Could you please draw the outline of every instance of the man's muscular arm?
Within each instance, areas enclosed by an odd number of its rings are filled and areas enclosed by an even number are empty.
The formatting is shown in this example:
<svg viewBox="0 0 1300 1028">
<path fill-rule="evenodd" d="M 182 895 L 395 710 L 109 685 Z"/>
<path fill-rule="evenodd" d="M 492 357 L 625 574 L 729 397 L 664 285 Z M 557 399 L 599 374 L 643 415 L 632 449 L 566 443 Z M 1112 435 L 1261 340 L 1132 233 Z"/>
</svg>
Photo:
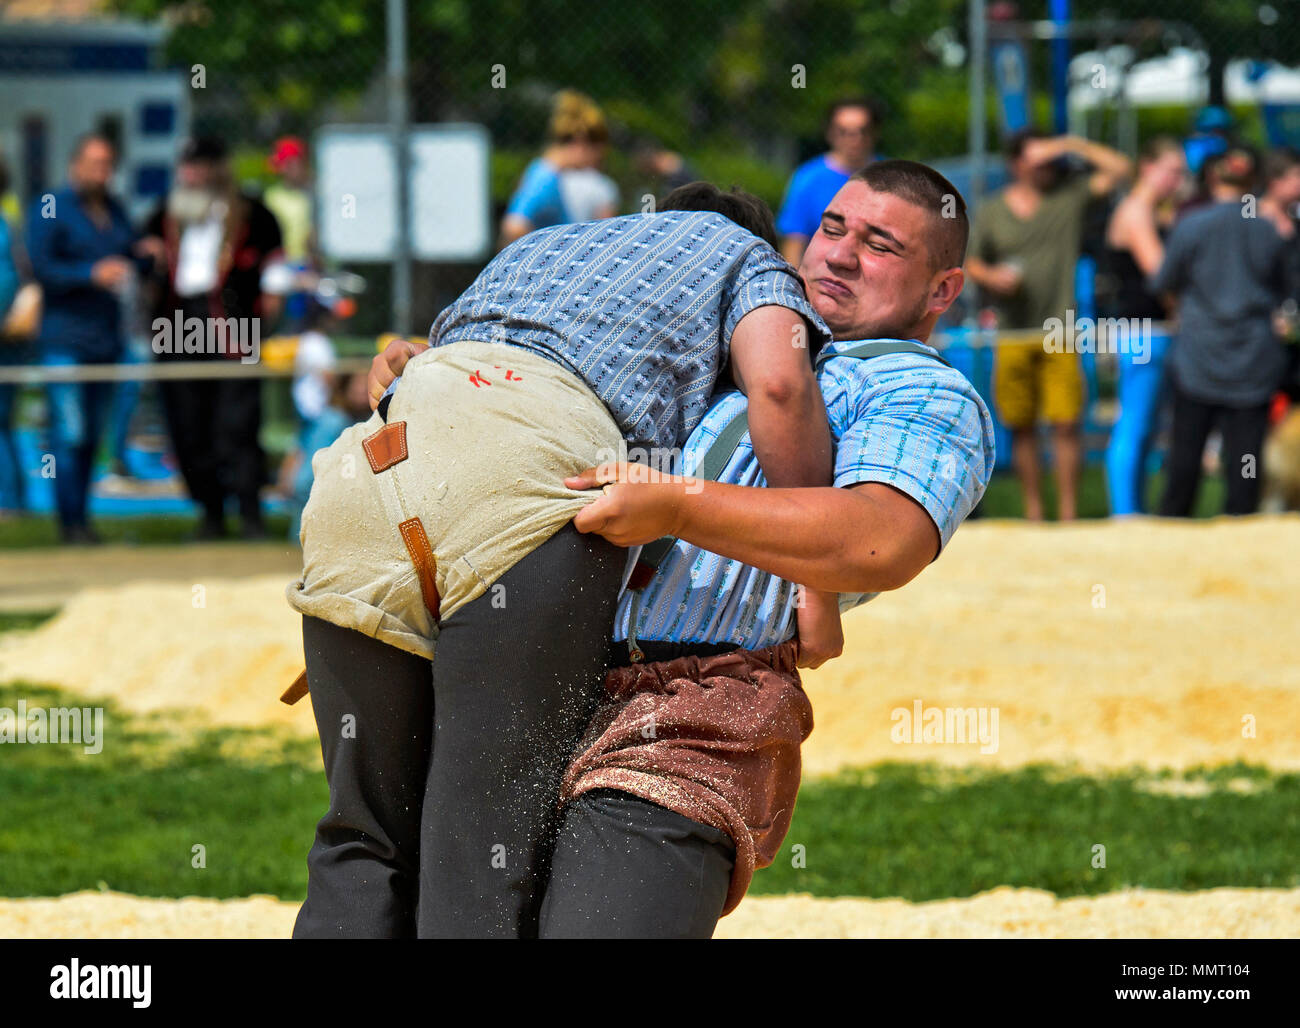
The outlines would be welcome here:
<svg viewBox="0 0 1300 1028">
<path fill-rule="evenodd" d="M 878 592 L 899 588 L 917 575 L 937 554 L 941 542 L 937 528 L 922 506 L 907 495 L 883 483 L 866 482 L 847 488 L 766 489 L 659 476 L 659 482 L 629 481 L 629 477 L 642 475 L 634 465 L 606 465 L 567 479 L 565 485 L 582 490 L 613 482 L 601 497 L 580 512 L 573 522 L 580 531 L 594 532 L 621 546 L 633 546 L 668 534 L 816 590 L 831 592 Z"/>
<path fill-rule="evenodd" d="M 753 309 L 739 321 L 731 337 L 731 370 L 736 383 L 747 396 L 750 435 L 756 456 L 770 487 L 827 486 L 832 480 L 833 447 L 822 396 L 810 358 L 808 327 L 801 315 L 784 306 L 770 305 Z M 814 667 L 842 653 L 843 639 L 836 594 L 808 590 L 797 615 L 800 644 L 799 666 Z"/>
<path fill-rule="evenodd" d="M 731 369 L 738 387 L 747 396 L 750 434 L 755 454 L 770 487 L 827 486 L 832 480 L 832 443 L 824 404 L 808 351 L 808 327 L 801 316 L 787 307 L 768 305 L 751 310 L 739 321 L 731 336 Z"/>
</svg>

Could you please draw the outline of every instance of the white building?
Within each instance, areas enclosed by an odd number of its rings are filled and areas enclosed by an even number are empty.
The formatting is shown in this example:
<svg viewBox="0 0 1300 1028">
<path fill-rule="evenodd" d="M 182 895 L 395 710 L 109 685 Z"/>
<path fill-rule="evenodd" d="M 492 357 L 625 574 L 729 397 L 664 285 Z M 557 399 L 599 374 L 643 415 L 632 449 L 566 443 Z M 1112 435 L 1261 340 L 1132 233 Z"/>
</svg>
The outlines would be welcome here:
<svg viewBox="0 0 1300 1028">
<path fill-rule="evenodd" d="M 11 187 L 23 205 L 64 182 L 67 161 L 76 138 L 87 131 L 98 130 L 118 142 L 120 157 L 116 190 L 134 219 L 142 217 L 166 194 L 176 153 L 189 130 L 189 72 L 163 69 L 159 53 L 165 33 L 164 27 L 109 20 L 58 22 L 0 20 L 0 148 L 6 157 L 13 181 Z"/>
</svg>

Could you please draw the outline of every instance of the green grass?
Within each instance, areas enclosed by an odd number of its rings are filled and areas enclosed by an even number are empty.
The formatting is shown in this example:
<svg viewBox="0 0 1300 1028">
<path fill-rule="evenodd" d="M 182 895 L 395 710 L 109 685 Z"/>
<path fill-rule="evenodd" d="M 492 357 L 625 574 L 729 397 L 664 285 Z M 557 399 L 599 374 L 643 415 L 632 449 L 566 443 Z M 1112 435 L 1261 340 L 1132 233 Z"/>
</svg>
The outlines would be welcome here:
<svg viewBox="0 0 1300 1028">
<path fill-rule="evenodd" d="M 0 611 L 0 633 L 8 631 L 33 629 L 55 615 L 58 610 L 46 610 L 44 611 Z"/>
<path fill-rule="evenodd" d="M 1276 774 L 1263 768 L 1235 765 L 1189 775 L 1217 787 L 1203 796 L 1173 796 L 1148 793 L 1142 784 L 1154 776 L 1136 770 L 1093 777 L 1038 765 L 1012 771 L 956 770 L 914 764 L 887 764 L 803 783 L 791 829 L 773 866 L 757 874 L 751 890 L 758 895 L 806 892 L 820 896 L 898 897 L 914 901 L 967 896 L 1001 885 L 1042 888 L 1061 896 L 1102 893 L 1130 886 L 1182 890 L 1218 887 L 1294 887 L 1300 884 L 1300 774 Z M 1093 846 L 1106 846 L 1106 868 L 1092 868 Z M 805 868 L 792 867 L 796 845 L 804 846 Z M 1244 793 L 1226 788 L 1233 778 L 1247 782 L 1252 790 Z"/>
<path fill-rule="evenodd" d="M 102 517 L 93 519 L 93 526 L 105 542 L 139 545 L 178 544 L 190 541 L 197 527 L 197 518 L 192 515 L 150 515 L 141 516 Z M 61 545 L 56 520 L 51 516 L 25 516 L 0 520 L 0 549 L 21 549 Z M 264 518 L 269 540 L 287 540 L 289 517 L 283 514 L 270 514 Z M 233 533 L 238 529 L 238 519 L 227 518 L 227 529 Z M 225 542 L 238 543 L 237 537 L 232 534 Z"/>
<path fill-rule="evenodd" d="M 806 892 L 821 896 L 899 897 L 915 901 L 967 896 L 1001 885 L 1036 887 L 1062 895 L 1095 894 L 1130 886 L 1184 890 L 1221 886 L 1288 887 L 1300 886 L 1300 776 L 1240 764 L 1178 776 L 1131 772 L 1084 776 L 1059 767 L 1030 767 L 1013 771 L 953 770 L 931 765 L 886 764 L 804 783 L 790 832 L 773 866 L 755 876 L 755 894 Z M 103 752 L 87 755 L 79 745 L 0 745 L 0 896 L 56 895 L 83 889 L 108 888 L 141 895 L 233 897 L 262 892 L 297 901 L 305 896 L 306 854 L 328 798 L 316 741 L 265 729 L 206 729 L 192 716 L 139 716 L 106 702 Z M 54 689 L 19 682 L 0 688 L 0 707 L 80 706 L 76 697 Z M 1206 783 L 1206 795 L 1180 796 L 1149 792 L 1151 782 L 1173 777 Z M 1107 868 L 1092 869 L 1093 845 L 1105 845 Z M 191 867 L 192 846 L 206 847 L 206 869 Z M 802 847 L 807 867 L 792 867 L 795 845 Z"/>
<path fill-rule="evenodd" d="M 305 894 L 306 856 L 318 818 L 326 811 L 329 799 L 316 742 L 264 730 L 207 729 L 170 718 L 130 716 L 112 703 L 93 701 L 105 708 L 102 752 L 87 755 L 80 745 L 5 744 L 0 752 L 0 896 L 56 895 L 83 889 L 107 888 L 140 895 L 229 897 L 261 892 L 300 900 Z M 88 704 L 59 690 L 21 683 L 0 687 L 0 707 L 14 708 L 24 698 L 29 708 Z M 191 867 L 195 845 L 205 847 L 206 868 Z"/>
<path fill-rule="evenodd" d="M 1020 487 L 1014 475 L 1008 471 L 997 474 L 991 479 L 979 509 L 981 516 L 995 518 L 1020 518 L 1025 515 Z M 1104 518 L 1109 516 L 1109 503 L 1104 469 L 1098 465 L 1087 465 L 1082 472 L 1079 493 L 1079 517 L 1084 518 Z M 1225 490 L 1222 479 L 1215 476 L 1203 478 L 1193 513 L 1198 519 L 1222 514 Z M 1158 511 L 1164 482 L 1163 472 L 1148 477 L 1146 496 L 1148 512 Z M 1049 518 L 1055 518 L 1057 509 L 1057 493 L 1054 474 L 1044 474 L 1043 487 L 1044 504 Z"/>
</svg>

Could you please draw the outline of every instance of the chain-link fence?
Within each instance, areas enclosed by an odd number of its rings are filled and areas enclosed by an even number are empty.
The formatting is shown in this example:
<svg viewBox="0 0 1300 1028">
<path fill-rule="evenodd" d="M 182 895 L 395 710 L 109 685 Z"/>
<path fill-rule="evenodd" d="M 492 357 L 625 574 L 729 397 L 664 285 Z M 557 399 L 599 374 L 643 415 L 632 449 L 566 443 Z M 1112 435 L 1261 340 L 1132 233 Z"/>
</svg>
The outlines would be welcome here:
<svg viewBox="0 0 1300 1028">
<path fill-rule="evenodd" d="M 634 211 L 665 185 L 649 155 L 664 150 L 679 154 L 698 177 L 742 185 L 777 207 L 793 168 L 826 149 L 826 108 L 840 97 L 865 95 L 879 101 L 875 153 L 935 162 L 966 192 L 980 185 L 971 180 L 970 5 L 960 0 L 897 0 L 868 5 L 846 0 L 670 0 L 627 6 L 547 0 L 417 0 L 408 4 L 409 111 L 411 123 L 475 122 L 490 132 L 492 216 L 498 219 L 526 166 L 544 145 L 552 98 L 562 87 L 580 90 L 604 107 L 612 133 L 605 171 L 619 184 L 622 211 Z M 1017 124 L 1057 125 L 1132 151 L 1157 131 L 1188 136 L 1197 109 L 1207 102 L 1226 103 L 1243 138 L 1262 144 L 1281 142 L 1294 129 L 1300 98 L 1294 74 L 1263 62 L 1286 60 L 1296 39 L 1296 2 L 1226 4 L 1150 0 L 1140 4 L 1073 3 L 1069 21 L 1052 30 L 1046 4 L 987 4 L 989 57 L 984 141 L 989 154 L 983 184 L 988 189 L 1001 182 L 1000 139 Z M 191 126 L 231 142 L 245 183 L 270 183 L 266 157 L 273 140 L 288 133 L 310 139 L 322 126 L 387 120 L 385 5 L 379 0 L 221 0 L 113 0 L 112 7 L 128 17 L 166 20 L 165 59 L 190 75 Z M 417 269 L 414 323 L 426 324 L 476 266 Z M 387 269 L 372 266 L 373 289 L 353 325 L 360 332 L 386 330 Z M 1052 94 L 1059 55 L 1053 36 L 1069 48 L 1068 109 Z M 1008 65 L 1014 43 L 1020 50 L 1020 83 Z"/>
<path fill-rule="evenodd" d="M 540 0 L 408 0 L 406 4 L 407 114 L 410 126 L 455 122 L 482 125 L 491 141 L 488 219 L 495 229 L 529 162 L 545 148 L 553 100 L 562 88 L 583 92 L 603 109 L 611 139 L 602 170 L 618 185 L 618 212 L 637 212 L 682 174 L 742 186 L 778 208 L 794 168 L 828 149 L 827 114 L 832 102 L 850 96 L 873 100 L 872 148 L 877 156 L 912 158 L 936 165 L 974 202 L 1006 182 L 1001 145 L 1022 124 L 1087 136 L 1131 155 L 1156 134 L 1169 134 L 1193 147 L 1238 139 L 1261 149 L 1300 142 L 1300 1 L 1145 0 L 1118 6 L 1091 0 L 1066 3 L 965 0 L 664 0 L 636 6 Z M 277 179 L 268 158 L 277 140 L 297 135 L 312 149 L 327 126 L 386 125 L 393 110 L 385 0 L 105 0 L 100 12 L 155 33 L 149 65 L 167 70 L 183 87 L 174 134 L 216 135 L 229 144 L 236 174 L 247 190 L 265 190 Z M 492 255 L 489 244 L 477 258 L 457 263 L 414 261 L 409 326 L 418 336 Z M 343 331 L 359 354 L 395 324 L 392 261 L 343 261 L 369 284 Z M 956 338 L 978 325 L 985 298 L 970 284 L 941 327 Z M 1114 365 L 1088 361 L 1091 399 L 1106 402 L 1113 393 Z M 156 156 L 130 183 L 160 196 L 169 181 Z M 10 134 L 55 164 L 63 158 L 24 122 Z M 1084 254 L 1097 251 L 1108 208 L 1104 201 L 1095 211 L 1084 240 Z M 990 361 L 980 356 L 965 369 L 987 391 Z M 1196 126 L 1206 105 L 1222 107 L 1223 118 Z M 983 104 L 971 105 L 974 83 L 983 82 Z M 983 56 L 983 75 L 972 74 L 976 53 Z"/>
<path fill-rule="evenodd" d="M 558 89 L 576 89 L 596 100 L 607 116 L 611 143 L 603 170 L 619 184 L 620 210 L 632 212 L 665 186 L 651 155 L 665 151 L 682 155 L 692 175 L 754 191 L 775 208 L 795 164 L 823 151 L 826 110 L 835 99 L 863 94 L 879 101 L 878 153 L 926 159 L 956 156 L 967 148 L 963 49 L 951 26 L 960 24 L 965 6 L 954 0 L 885 4 L 673 0 L 643 5 L 576 4 L 565 2 L 448 2 L 410 3 L 408 14 L 409 101 L 411 124 L 454 121 L 484 124 L 491 136 L 491 197 L 495 224 L 524 170 L 545 144 L 552 101 Z M 323 125 L 384 122 L 388 116 L 384 3 L 283 1 L 273 4 L 227 0 L 220 4 L 174 4 L 150 0 L 118 0 L 124 14 L 172 18 L 165 55 L 203 84 L 190 93 L 194 130 L 222 135 L 235 147 L 237 169 L 245 181 L 270 182 L 265 157 L 274 139 L 288 133 L 310 139 Z M 424 326 L 477 269 L 473 266 L 416 269 L 414 323 Z M 388 329 L 380 299 L 388 297 L 385 268 L 365 269 L 374 286 L 353 324 L 359 332 Z"/>
</svg>

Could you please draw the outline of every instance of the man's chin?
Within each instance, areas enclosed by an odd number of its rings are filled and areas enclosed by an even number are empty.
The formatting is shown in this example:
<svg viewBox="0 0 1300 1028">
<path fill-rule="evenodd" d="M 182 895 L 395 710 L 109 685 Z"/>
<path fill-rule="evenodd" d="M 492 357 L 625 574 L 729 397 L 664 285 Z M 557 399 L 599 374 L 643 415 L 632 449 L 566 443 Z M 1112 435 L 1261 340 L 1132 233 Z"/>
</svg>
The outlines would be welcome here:
<svg viewBox="0 0 1300 1028">
<path fill-rule="evenodd" d="M 842 323 L 851 319 L 851 308 L 854 302 L 854 298 L 837 296 L 836 294 L 827 292 L 818 287 L 815 291 L 809 293 L 809 300 L 814 309 L 832 329 L 836 322 Z"/>
<path fill-rule="evenodd" d="M 835 340 L 841 340 L 863 338 L 852 318 L 847 318 L 842 315 L 838 317 L 826 317 L 823 312 L 822 317 L 827 326 L 831 330 L 832 336 Z"/>
<path fill-rule="evenodd" d="M 914 326 L 910 323 L 904 328 L 896 321 L 882 321 L 878 319 L 853 322 L 842 319 L 840 325 L 827 323 L 837 341 L 880 339 L 896 339 L 911 338 L 915 335 Z"/>
<path fill-rule="evenodd" d="M 858 333 L 858 319 L 854 317 L 855 312 L 849 304 L 837 302 L 818 291 L 816 302 L 812 303 L 813 308 L 831 330 L 835 339 L 844 339 L 863 338 Z"/>
</svg>

